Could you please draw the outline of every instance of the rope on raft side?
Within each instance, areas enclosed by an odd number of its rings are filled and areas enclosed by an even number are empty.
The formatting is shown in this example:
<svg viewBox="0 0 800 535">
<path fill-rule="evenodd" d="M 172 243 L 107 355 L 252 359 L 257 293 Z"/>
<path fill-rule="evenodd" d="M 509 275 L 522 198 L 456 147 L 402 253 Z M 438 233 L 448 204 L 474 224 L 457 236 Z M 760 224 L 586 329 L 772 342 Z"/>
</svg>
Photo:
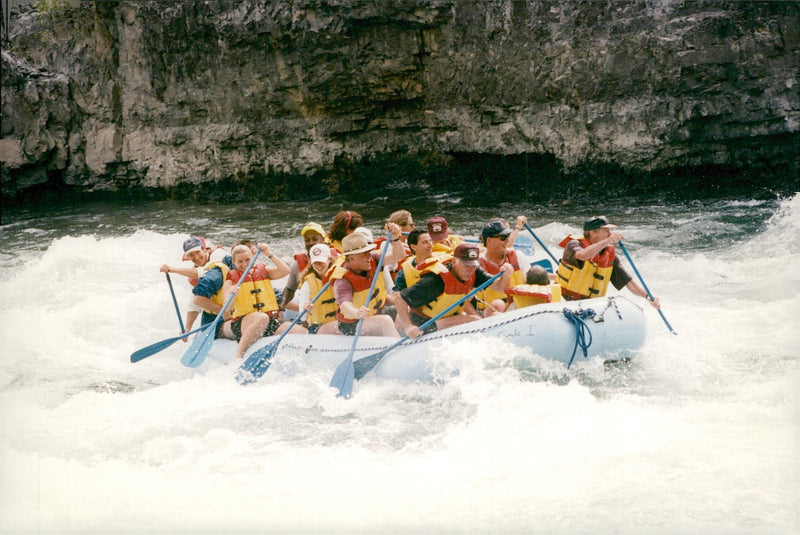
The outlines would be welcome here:
<svg viewBox="0 0 800 535">
<path fill-rule="evenodd" d="M 592 335 L 583 319 L 594 318 L 596 314 L 592 309 L 574 311 L 564 308 L 562 312 L 565 317 L 576 327 L 576 337 L 572 355 L 566 368 L 569 369 L 574 359 L 579 346 L 583 353 L 584 358 L 588 358 L 588 349 L 592 342 Z"/>
<path fill-rule="evenodd" d="M 546 314 L 563 314 L 576 328 L 576 345 L 568 366 L 571 365 L 578 347 L 582 348 L 585 358 L 588 354 L 587 351 L 592 342 L 591 333 L 583 322 L 585 318 L 596 318 L 595 322 L 603 322 L 603 316 L 608 309 L 613 307 L 619 318 L 623 318 L 614 300 L 622 296 L 608 297 L 608 303 L 602 313 L 598 314 L 593 309 L 580 309 L 576 311 L 570 311 L 570 309 L 533 311 L 527 314 L 514 317 L 505 321 L 469 330 L 449 333 L 442 333 L 436 332 L 417 338 L 407 340 L 404 345 L 405 346 L 453 337 L 480 334 L 490 329 L 494 330 L 500 327 L 518 322 L 537 315 Z M 302 351 L 307 353 L 312 349 L 323 352 L 346 352 L 348 348 L 331 348 L 317 347 L 313 345 L 302 345 L 286 341 L 281 347 Z M 386 345 L 372 347 L 358 347 L 359 351 L 367 352 L 382 351 Z M 581 326 L 576 325 L 572 316 L 579 315 L 582 319 L 577 319 Z M 589 341 L 586 343 L 587 333 Z"/>
</svg>

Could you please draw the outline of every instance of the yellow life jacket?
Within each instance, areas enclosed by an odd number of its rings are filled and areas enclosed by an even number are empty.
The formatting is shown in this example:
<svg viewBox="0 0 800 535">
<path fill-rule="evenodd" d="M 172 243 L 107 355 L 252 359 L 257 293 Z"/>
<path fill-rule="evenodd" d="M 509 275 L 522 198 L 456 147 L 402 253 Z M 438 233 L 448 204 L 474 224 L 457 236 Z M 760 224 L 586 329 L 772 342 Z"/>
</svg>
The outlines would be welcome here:
<svg viewBox="0 0 800 535">
<path fill-rule="evenodd" d="M 439 262 L 432 262 L 422 273 L 435 273 L 441 277 L 444 282 L 445 287 L 443 293 L 433 301 L 421 307 L 413 309 L 417 315 L 430 319 L 435 317 L 460 300 L 473 289 L 475 278 L 475 272 L 473 272 L 469 280 L 463 282 L 457 279 L 447 266 Z M 455 308 L 442 317 L 447 317 L 460 314 L 463 308 L 463 302 L 462 305 Z"/>
<path fill-rule="evenodd" d="M 453 235 L 448 235 L 447 240 L 447 244 L 436 242 L 434 242 L 432 251 L 435 253 L 445 253 L 452 254 L 458 245 L 463 242 L 463 238 L 459 236 Z"/>
<path fill-rule="evenodd" d="M 562 287 L 562 293 L 567 298 L 573 300 L 596 297 L 601 297 L 605 295 L 609 284 L 615 258 L 615 250 L 614 246 L 608 246 L 591 259 L 583 261 L 583 267 L 578 267 L 565 263 L 562 257 L 560 261 L 557 272 L 557 281 Z M 565 248 L 570 240 L 578 240 L 585 249 L 592 244 L 582 237 L 570 235 L 558 245 Z"/>
<path fill-rule="evenodd" d="M 433 255 L 418 265 L 412 265 L 416 260 L 415 256 L 409 258 L 401 266 L 405 277 L 406 287 L 410 287 L 415 283 L 419 281 L 422 272 L 429 268 L 432 263 L 446 261 L 452 258 L 451 256 L 439 255 Z"/>
<path fill-rule="evenodd" d="M 536 285 L 522 284 L 513 286 L 507 289 L 505 293 L 512 297 L 513 301 L 517 308 L 523 308 L 531 305 L 561 301 L 561 287 L 558 283 L 546 285 Z"/>
<path fill-rule="evenodd" d="M 279 307 L 265 264 L 257 263 L 249 274 L 245 277 L 233 302 L 232 315 L 234 319 L 244 316 L 252 312 L 262 312 L 272 315 L 277 314 Z M 227 277 L 236 285 L 242 275 L 238 270 L 231 270 Z"/>
<path fill-rule="evenodd" d="M 383 307 L 386 304 L 388 295 L 383 276 L 379 275 L 372 295 L 367 298 L 371 284 L 377 268 L 377 264 L 373 258 L 370 258 L 370 268 L 366 276 L 359 275 L 346 267 L 346 265 L 336 265 L 330 275 L 330 279 L 333 281 L 337 279 L 346 279 L 351 283 L 353 290 L 353 306 L 357 308 L 364 306 L 368 306 L 371 310 L 371 315 L 377 314 Z M 357 323 L 359 319 L 353 319 L 345 317 L 339 310 L 337 305 L 337 319 L 344 323 Z"/>
<path fill-rule="evenodd" d="M 336 319 L 337 308 L 333 292 L 333 288 L 329 285 L 325 292 L 318 298 L 308 316 L 308 324 L 315 324 L 320 325 L 327 323 Z M 304 278 L 302 284 L 309 284 L 310 298 L 313 298 L 319 293 L 325 283 L 314 273 L 309 272 Z"/>
<path fill-rule="evenodd" d="M 520 267 L 517 252 L 509 249 L 506 253 L 503 263 L 499 266 L 487 260 L 484 254 L 479 257 L 480 266 L 489 274 L 494 275 L 500 272 L 500 267 L 506 263 L 510 263 L 514 269 L 509 279 L 508 286 L 512 286 L 524 284 L 525 280 L 525 276 Z M 489 288 L 477 292 L 476 297 L 478 298 L 477 307 L 481 311 L 488 306 L 487 304 L 497 299 L 506 300 L 507 296 L 506 293 Z"/>
<path fill-rule="evenodd" d="M 224 303 L 223 294 L 224 281 L 229 273 L 230 269 L 228 265 L 221 261 L 214 261 L 207 264 L 203 267 L 203 271 L 207 272 L 215 268 L 220 268 L 222 272 L 223 285 L 221 285 L 218 291 L 213 295 L 210 298 L 213 302 L 221 307 Z M 217 313 L 207 309 L 203 308 L 208 314 L 216 315 Z"/>
</svg>

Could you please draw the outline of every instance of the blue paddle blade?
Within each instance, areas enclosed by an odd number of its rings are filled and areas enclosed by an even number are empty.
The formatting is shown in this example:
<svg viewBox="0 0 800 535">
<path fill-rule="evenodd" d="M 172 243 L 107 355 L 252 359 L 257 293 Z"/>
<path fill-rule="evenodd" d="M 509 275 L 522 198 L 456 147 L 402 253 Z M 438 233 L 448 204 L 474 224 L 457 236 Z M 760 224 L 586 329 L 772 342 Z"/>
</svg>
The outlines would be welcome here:
<svg viewBox="0 0 800 535">
<path fill-rule="evenodd" d="M 515 240 L 513 248 L 522 252 L 528 256 L 533 256 L 535 252 L 535 245 L 528 235 L 523 234 L 519 234 Z"/>
<path fill-rule="evenodd" d="M 189 367 L 198 367 L 203 363 L 213 344 L 215 337 L 217 322 L 213 322 L 196 336 L 191 345 L 184 354 L 181 359 L 181 363 Z"/>
<path fill-rule="evenodd" d="M 356 380 L 360 380 L 380 362 L 390 348 L 388 349 L 358 360 L 353 363 L 354 377 Z"/>
<path fill-rule="evenodd" d="M 264 374 L 271 365 L 270 361 L 278 344 L 275 342 L 263 347 L 251 354 L 245 361 L 236 373 L 236 379 L 239 384 L 244 385 L 255 382 L 264 375 Z"/>
<path fill-rule="evenodd" d="M 354 378 L 354 372 L 352 355 L 341 363 L 337 368 L 330 383 L 330 386 L 338 389 L 337 397 L 340 396 L 348 399 L 351 397 L 352 393 Z"/>
</svg>

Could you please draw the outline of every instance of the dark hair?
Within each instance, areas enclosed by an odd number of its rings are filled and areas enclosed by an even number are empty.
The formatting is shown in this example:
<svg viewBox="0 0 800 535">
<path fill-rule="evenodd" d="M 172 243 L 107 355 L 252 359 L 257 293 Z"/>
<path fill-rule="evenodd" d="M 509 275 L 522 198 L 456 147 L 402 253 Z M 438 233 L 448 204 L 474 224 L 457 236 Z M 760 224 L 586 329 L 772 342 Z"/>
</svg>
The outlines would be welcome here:
<svg viewBox="0 0 800 535">
<path fill-rule="evenodd" d="M 526 274 L 526 284 L 533 285 L 549 285 L 549 278 L 547 272 L 543 266 L 537 264 L 533 264 L 529 269 Z"/>
<path fill-rule="evenodd" d="M 348 230 L 353 230 L 360 226 L 362 226 L 364 222 L 363 217 L 358 213 L 354 211 L 340 211 L 335 217 L 329 228 L 329 236 L 330 240 L 339 240 L 339 241 L 349 234 Z"/>
<path fill-rule="evenodd" d="M 427 233 L 427 229 L 415 229 L 410 231 L 407 237 L 407 243 L 410 245 L 417 245 L 418 241 L 420 235 Z"/>
</svg>

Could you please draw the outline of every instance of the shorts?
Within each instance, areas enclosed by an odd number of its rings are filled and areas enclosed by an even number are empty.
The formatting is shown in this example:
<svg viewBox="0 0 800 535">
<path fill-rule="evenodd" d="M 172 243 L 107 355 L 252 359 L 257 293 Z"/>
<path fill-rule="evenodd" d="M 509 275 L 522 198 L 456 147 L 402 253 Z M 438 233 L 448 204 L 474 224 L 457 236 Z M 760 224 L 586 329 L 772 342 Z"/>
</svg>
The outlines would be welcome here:
<svg viewBox="0 0 800 535">
<path fill-rule="evenodd" d="M 419 327 L 430 319 L 419 315 L 412 311 L 408 314 L 413 325 Z M 437 331 L 436 321 L 431 324 L 423 330 L 423 334 L 428 334 Z"/>
<path fill-rule="evenodd" d="M 348 336 L 354 336 L 357 328 L 358 322 L 350 323 L 346 323 L 338 320 L 338 326 L 341 333 Z"/>
<path fill-rule="evenodd" d="M 316 334 L 319 330 L 321 326 L 320 324 L 309 324 L 308 323 L 307 328 L 309 334 Z"/>
<path fill-rule="evenodd" d="M 262 336 L 273 336 L 281 323 L 277 316 L 271 316 Z M 231 329 L 237 342 L 241 340 L 242 333 L 241 332 L 241 325 L 242 321 L 245 316 L 237 318 L 231 322 Z"/>
</svg>

